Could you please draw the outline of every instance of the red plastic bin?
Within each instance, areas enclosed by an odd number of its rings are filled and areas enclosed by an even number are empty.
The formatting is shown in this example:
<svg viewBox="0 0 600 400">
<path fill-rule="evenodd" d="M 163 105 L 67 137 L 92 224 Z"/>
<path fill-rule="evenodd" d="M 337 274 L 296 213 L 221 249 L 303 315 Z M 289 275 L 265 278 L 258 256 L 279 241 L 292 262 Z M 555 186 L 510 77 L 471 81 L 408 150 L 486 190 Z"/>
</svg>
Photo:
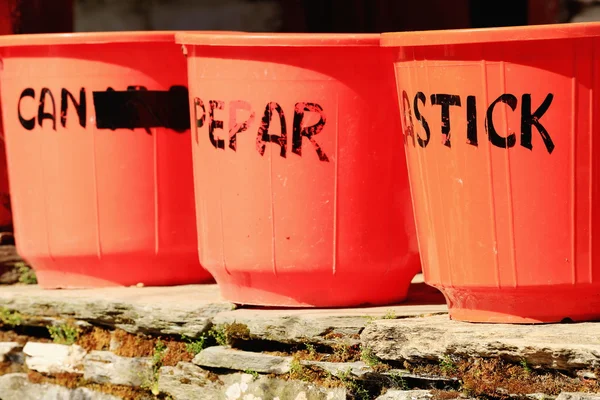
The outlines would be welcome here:
<svg viewBox="0 0 600 400">
<path fill-rule="evenodd" d="M 16 239 L 19 253 L 32 264 L 43 288 L 72 288 L 137 284 L 158 285 L 197 283 L 212 279 L 198 262 L 194 200 L 186 66 L 172 32 L 117 32 L 68 34 L 0 36 L 0 84 Z"/>
<path fill-rule="evenodd" d="M 596 213 L 600 191 L 600 163 L 596 148 L 600 147 L 599 69 L 600 23 L 383 34 L 382 45 L 395 49 L 395 70 L 405 138 L 405 145 L 425 281 L 443 291 L 449 305 L 451 318 L 463 321 L 528 323 L 600 319 L 600 236 L 594 233 L 600 223 L 600 214 Z"/>
<path fill-rule="evenodd" d="M 404 299 L 411 280 L 420 266 L 395 94 L 390 52 L 379 47 L 379 35 L 248 34 L 244 35 L 183 33 L 176 36 L 187 57 L 192 112 L 193 160 L 201 263 L 213 274 L 225 298 L 236 303 L 273 306 L 326 307 L 392 303 Z"/>
</svg>

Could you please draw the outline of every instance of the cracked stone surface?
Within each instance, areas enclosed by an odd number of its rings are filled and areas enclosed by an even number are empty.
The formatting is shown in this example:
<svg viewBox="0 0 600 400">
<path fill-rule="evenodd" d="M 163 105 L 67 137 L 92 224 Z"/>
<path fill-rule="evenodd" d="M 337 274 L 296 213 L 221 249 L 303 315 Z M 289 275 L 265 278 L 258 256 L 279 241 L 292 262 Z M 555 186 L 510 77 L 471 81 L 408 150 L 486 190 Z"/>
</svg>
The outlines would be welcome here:
<svg viewBox="0 0 600 400">
<path fill-rule="evenodd" d="M 82 373 L 83 362 L 86 352 L 82 347 L 75 345 L 68 346 L 60 344 L 48 343 L 28 342 L 23 348 L 23 352 L 26 357 L 25 363 L 29 369 L 35 371 L 48 374 L 67 373 Z"/>
<path fill-rule="evenodd" d="M 84 388 L 69 389 L 62 386 L 46 384 L 34 384 L 28 381 L 27 374 L 7 374 L 0 377 L 0 393 L 2 400 L 119 400 L 119 398 L 114 396 L 94 391 Z"/>
<path fill-rule="evenodd" d="M 150 358 L 146 357 L 133 358 L 125 357 L 120 357 L 109 351 L 92 351 L 87 355 L 83 361 L 83 365 L 84 379 L 97 383 L 111 383 L 117 385 L 134 386 L 134 387 L 146 384 L 152 379 L 152 374 L 151 370 L 152 362 Z"/>
<path fill-rule="evenodd" d="M 442 294 L 435 289 L 422 283 L 422 275 L 417 275 L 411 286 L 408 299 L 402 304 L 379 307 L 335 309 L 262 309 L 258 308 L 233 310 L 216 315 L 214 321 L 216 325 L 222 324 L 241 323 L 248 326 L 252 338 L 278 341 L 285 343 L 306 343 L 330 345 L 342 338 L 350 345 L 359 343 L 359 335 L 366 326 L 375 319 L 386 317 L 404 318 L 424 315 L 443 314 L 447 313 L 447 307 Z"/>
<path fill-rule="evenodd" d="M 473 324 L 449 320 L 447 316 L 434 316 L 425 318 L 412 318 L 400 320 L 378 320 L 367 326 L 361 335 L 362 344 L 372 349 L 375 355 L 383 360 L 394 361 L 438 361 L 445 355 L 454 355 L 466 357 L 497 357 L 515 362 L 525 359 L 529 364 L 552 369 L 567 370 L 578 368 L 595 368 L 600 366 L 600 337 L 597 333 L 598 325 L 593 323 L 569 324 L 534 325 Z"/>
<path fill-rule="evenodd" d="M 27 315 L 39 317 L 55 317 L 72 318 L 106 326 L 113 326 L 131 333 L 144 333 L 160 335 L 185 335 L 191 337 L 196 337 L 209 328 L 211 319 L 218 313 L 234 309 L 234 305 L 221 300 L 217 285 L 193 285 L 173 287 L 157 287 L 127 288 L 123 287 L 82 290 L 44 290 L 35 285 L 21 286 L 4 286 L 0 292 L 0 306 Z"/>
</svg>

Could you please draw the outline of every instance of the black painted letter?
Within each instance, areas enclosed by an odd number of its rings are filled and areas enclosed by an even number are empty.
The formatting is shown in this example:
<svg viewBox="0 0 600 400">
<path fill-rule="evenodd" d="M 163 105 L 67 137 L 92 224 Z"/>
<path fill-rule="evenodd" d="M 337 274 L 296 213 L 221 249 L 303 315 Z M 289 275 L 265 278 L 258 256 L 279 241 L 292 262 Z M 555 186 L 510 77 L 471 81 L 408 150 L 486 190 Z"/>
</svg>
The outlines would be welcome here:
<svg viewBox="0 0 600 400">
<path fill-rule="evenodd" d="M 266 107 L 257 136 L 257 149 L 260 155 L 264 155 L 266 143 L 277 143 L 280 147 L 280 156 L 284 158 L 286 157 L 287 142 L 287 129 L 285 116 L 283 110 L 279 104 L 275 102 L 270 102 Z M 273 114 L 274 110 L 279 117 L 281 129 L 280 128 L 281 136 L 268 134 Z"/>
<path fill-rule="evenodd" d="M 321 106 L 315 103 L 297 103 L 295 106 L 295 110 L 293 124 L 293 129 L 292 152 L 300 156 L 302 155 L 302 140 L 303 136 L 308 138 L 315 148 L 320 161 L 329 162 L 328 158 L 314 138 L 317 135 L 321 132 L 326 122 L 326 117 Z M 302 124 L 305 112 L 315 112 L 319 114 L 320 120 L 314 125 L 307 127 Z"/>
<path fill-rule="evenodd" d="M 476 96 L 468 96 L 467 99 L 467 143 L 474 146 L 478 146 L 477 123 L 476 100 Z"/>
<path fill-rule="evenodd" d="M 25 119 L 22 115 L 20 106 L 23 98 L 28 97 L 35 99 L 35 90 L 32 88 L 25 88 L 21 94 L 18 103 L 18 117 L 21 124 L 26 130 L 33 130 L 35 126 L 35 116 L 29 119 Z"/>
<path fill-rule="evenodd" d="M 499 135 L 494 127 L 493 118 L 493 112 L 496 105 L 500 102 L 506 104 L 514 111 L 517 106 L 517 98 L 511 94 L 502 94 L 488 107 L 486 119 L 486 128 L 490 142 L 495 146 L 502 148 L 510 148 L 514 146 L 516 142 L 516 137 L 515 132 L 508 134 L 506 138 Z"/>
<path fill-rule="evenodd" d="M 86 128 L 86 93 L 84 88 L 80 88 L 80 99 L 78 103 L 74 96 L 67 90 L 63 88 L 61 92 L 61 124 L 64 128 L 66 125 L 66 119 L 68 108 L 68 99 L 71 100 L 75 108 L 79 118 L 79 123 L 81 127 Z"/>
<path fill-rule="evenodd" d="M 48 119 L 52 120 L 53 125 L 52 126 L 53 130 L 56 130 L 56 107 L 54 98 L 52 92 L 47 88 L 42 88 L 40 96 L 40 100 L 38 110 L 38 123 L 42 128 L 44 119 Z M 45 110 L 46 98 L 48 95 L 52 103 L 52 113 L 46 113 Z"/>
<path fill-rule="evenodd" d="M 196 143 L 199 143 L 198 131 L 198 127 L 199 128 L 203 127 L 205 120 L 206 116 L 206 112 L 205 107 L 203 102 L 200 98 L 196 97 L 194 100 L 194 117 L 196 122 L 194 132 L 195 130 L 195 139 Z M 202 111 L 202 115 L 199 119 L 198 117 L 198 107 L 200 107 Z"/>
<path fill-rule="evenodd" d="M 251 106 L 248 102 L 241 100 L 230 102 L 230 106 L 229 131 L 229 147 L 235 151 L 236 151 L 237 147 L 237 134 L 247 130 L 249 126 L 254 122 L 255 114 L 252 110 Z M 242 123 L 237 122 L 237 110 L 246 110 L 250 112 L 250 115 L 248 119 Z"/>
<path fill-rule="evenodd" d="M 535 125 L 541 136 L 547 150 L 550 155 L 553 151 L 555 146 L 549 134 L 543 125 L 539 121 L 551 105 L 553 98 L 553 94 L 549 93 L 543 102 L 533 114 L 531 111 L 531 94 L 523 94 L 522 98 L 521 117 L 521 145 L 527 149 L 532 150 L 532 125 Z"/>
<path fill-rule="evenodd" d="M 418 99 L 426 106 L 426 95 L 422 92 L 418 92 L 414 99 L 414 109 L 415 115 L 417 119 L 421 124 L 425 132 L 426 137 L 424 141 L 417 133 L 417 140 L 420 146 L 424 148 L 428 145 L 430 138 L 430 129 L 428 123 L 425 118 L 421 114 L 419 108 Z M 449 144 L 449 138 L 448 141 Z"/>
<path fill-rule="evenodd" d="M 413 147 L 415 146 L 414 127 L 410 105 L 410 101 L 408 97 L 407 92 L 403 90 L 402 92 L 403 112 L 404 140 L 405 145 L 407 142 L 407 137 L 411 136 L 412 140 Z M 416 104 L 416 97 L 415 102 Z"/>
<path fill-rule="evenodd" d="M 460 96 L 456 95 L 444 94 L 432 94 L 431 99 L 432 105 L 440 105 L 441 109 L 442 133 L 445 137 L 443 144 L 448 147 L 451 147 L 450 126 L 450 106 L 461 106 Z"/>
<path fill-rule="evenodd" d="M 223 110 L 224 106 L 224 101 L 218 101 L 210 100 L 209 103 L 210 104 L 209 115 L 210 122 L 209 123 L 209 138 L 213 146 L 216 148 L 225 149 L 225 141 L 219 138 L 215 139 L 214 130 L 217 129 L 223 129 L 223 121 L 219 121 L 214 119 L 214 109 Z"/>
</svg>

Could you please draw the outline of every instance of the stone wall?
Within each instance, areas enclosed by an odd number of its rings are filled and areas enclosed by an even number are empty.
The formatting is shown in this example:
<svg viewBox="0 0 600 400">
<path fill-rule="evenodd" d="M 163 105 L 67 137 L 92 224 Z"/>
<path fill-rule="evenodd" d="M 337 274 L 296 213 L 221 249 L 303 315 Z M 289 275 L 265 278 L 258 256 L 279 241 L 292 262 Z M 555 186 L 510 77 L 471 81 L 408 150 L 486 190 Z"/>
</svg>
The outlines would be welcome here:
<svg viewBox="0 0 600 400">
<path fill-rule="evenodd" d="M 139 287 L 49 291 L 33 285 L 7 285 L 0 289 L 0 400 L 129 400 L 152 399 L 191 400 L 199 399 L 230 400 L 386 400 L 425 399 L 440 400 L 482 398 L 495 400 L 542 399 L 574 400 L 599 399 L 591 394 L 600 392 L 600 340 L 597 323 L 530 325 L 472 324 L 449 320 L 443 295 L 422 282 L 422 276 L 417 276 L 411 287 L 408 298 L 403 304 L 380 307 L 344 309 L 282 309 L 240 308 L 220 299 L 217 285 L 195 285 L 175 287 Z"/>
</svg>

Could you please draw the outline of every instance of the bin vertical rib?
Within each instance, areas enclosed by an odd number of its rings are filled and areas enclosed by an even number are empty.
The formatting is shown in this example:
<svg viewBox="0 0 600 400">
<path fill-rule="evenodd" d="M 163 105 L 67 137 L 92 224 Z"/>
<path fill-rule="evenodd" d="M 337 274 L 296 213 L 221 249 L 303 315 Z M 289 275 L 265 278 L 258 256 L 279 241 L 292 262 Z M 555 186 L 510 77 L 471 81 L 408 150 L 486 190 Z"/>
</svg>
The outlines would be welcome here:
<svg viewBox="0 0 600 400">
<path fill-rule="evenodd" d="M 496 207 L 494 193 L 494 185 L 492 171 L 492 162 L 491 143 L 488 139 L 486 142 L 487 154 L 487 165 L 489 180 L 490 203 L 492 235 L 493 241 L 494 265 L 495 269 L 496 285 L 499 289 L 501 286 L 500 273 L 498 255 L 497 226 Z M 482 78 L 482 86 L 484 93 L 484 99 L 487 105 L 489 102 L 488 95 L 487 72 L 487 62 L 484 58 L 481 62 Z"/>
<path fill-rule="evenodd" d="M 100 261 L 102 258 L 102 245 L 101 241 L 100 220 L 99 198 L 98 183 L 98 174 L 97 157 L 96 153 L 97 149 L 96 142 L 97 134 L 97 130 L 94 122 L 94 124 L 92 131 L 92 155 L 93 173 L 94 195 L 94 202 L 96 230 L 96 240 L 97 256 Z"/>
<path fill-rule="evenodd" d="M 576 127 L 577 119 L 579 115 L 578 110 L 578 102 L 577 97 L 578 93 L 577 86 L 577 51 L 575 47 L 573 49 L 573 69 L 571 81 L 571 110 L 570 133 L 570 149 L 569 153 L 570 173 L 570 217 L 570 254 L 571 274 L 571 284 L 577 284 L 577 262 L 576 255 L 577 231 L 576 221 L 577 215 L 577 196 L 576 177 L 577 171 L 575 163 L 576 149 Z"/>
<path fill-rule="evenodd" d="M 510 148 L 507 147 L 505 153 L 505 174 L 508 204 L 508 225 L 510 250 L 510 257 L 513 276 L 513 287 L 518 288 L 518 282 L 516 260 L 516 243 L 515 239 L 514 218 L 513 195 L 511 170 L 510 165 Z M 500 69 L 502 86 L 502 93 L 507 93 L 506 86 L 506 61 L 500 61 L 501 67 Z M 505 132 L 508 132 L 508 118 L 506 108 L 502 108 L 502 112 L 504 124 Z"/>
</svg>

